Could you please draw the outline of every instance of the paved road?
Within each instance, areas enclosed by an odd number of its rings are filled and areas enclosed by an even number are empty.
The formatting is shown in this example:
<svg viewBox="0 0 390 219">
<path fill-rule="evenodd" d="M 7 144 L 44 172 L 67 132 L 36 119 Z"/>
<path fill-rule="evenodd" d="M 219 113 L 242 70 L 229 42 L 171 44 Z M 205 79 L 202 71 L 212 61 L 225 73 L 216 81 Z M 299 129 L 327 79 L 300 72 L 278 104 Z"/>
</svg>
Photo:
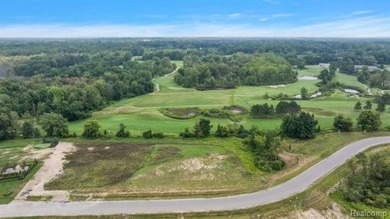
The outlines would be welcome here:
<svg viewBox="0 0 390 219">
<path fill-rule="evenodd" d="M 384 137 L 369 138 L 352 143 L 343 148 L 324 160 L 292 179 L 278 186 L 257 192 L 249 194 L 215 198 L 198 198 L 182 199 L 160 200 L 144 200 L 122 201 L 94 201 L 62 203 L 29 202 L 22 204 L 18 204 L 0 205 L 0 217 L 27 216 L 75 215 L 101 215 L 124 214 L 168 213 L 220 211 L 249 208 L 279 201 L 305 190 L 316 181 L 347 161 L 347 160 L 365 149 L 382 144 L 390 143 L 390 136 Z"/>
</svg>

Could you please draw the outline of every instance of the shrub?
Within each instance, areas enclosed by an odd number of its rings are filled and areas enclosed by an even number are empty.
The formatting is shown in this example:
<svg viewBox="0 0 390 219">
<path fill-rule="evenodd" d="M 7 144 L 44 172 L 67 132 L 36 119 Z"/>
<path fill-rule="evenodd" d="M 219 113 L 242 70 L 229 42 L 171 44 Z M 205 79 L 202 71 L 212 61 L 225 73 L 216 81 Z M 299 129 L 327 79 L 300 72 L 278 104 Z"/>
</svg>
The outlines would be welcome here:
<svg viewBox="0 0 390 219">
<path fill-rule="evenodd" d="M 118 126 L 120 127 L 117 133 L 116 132 L 116 137 L 121 138 L 126 138 L 130 136 L 130 132 L 126 130 L 126 126 L 122 123 Z"/>
<path fill-rule="evenodd" d="M 188 138 L 195 137 L 194 133 L 190 132 L 188 128 L 185 128 L 184 132 L 182 132 L 178 135 L 183 138 Z"/>
<path fill-rule="evenodd" d="M 12 191 L 5 191 L 4 193 L 3 191 L 3 196 L 6 196 L 4 197 L 9 196 L 12 194 Z"/>
<path fill-rule="evenodd" d="M 153 135 L 151 135 L 155 138 L 157 138 L 161 139 L 165 137 L 163 133 L 161 132 L 156 132 L 158 133 L 153 133 Z"/>
</svg>

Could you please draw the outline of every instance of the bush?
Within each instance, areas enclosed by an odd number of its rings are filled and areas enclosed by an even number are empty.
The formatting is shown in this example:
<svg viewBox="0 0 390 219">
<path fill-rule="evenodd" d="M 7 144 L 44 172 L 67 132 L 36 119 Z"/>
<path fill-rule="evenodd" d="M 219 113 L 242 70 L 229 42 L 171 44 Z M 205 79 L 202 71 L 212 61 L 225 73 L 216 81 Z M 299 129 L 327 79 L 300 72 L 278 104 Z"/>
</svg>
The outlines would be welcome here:
<svg viewBox="0 0 390 219">
<path fill-rule="evenodd" d="M 153 138 L 153 134 L 151 130 L 150 130 L 143 132 L 142 135 L 145 139 L 149 139 Z"/>
<path fill-rule="evenodd" d="M 4 193 L 3 191 L 3 196 L 6 196 L 4 197 L 9 196 L 12 194 L 12 191 L 5 191 Z"/>
<path fill-rule="evenodd" d="M 130 136 L 130 132 L 126 130 L 126 126 L 122 123 L 119 125 L 120 127 L 117 133 L 116 132 L 116 137 L 121 138 L 126 138 Z"/>
<path fill-rule="evenodd" d="M 163 133 L 162 132 L 158 132 L 154 133 L 150 130 L 148 130 L 144 132 L 143 131 L 142 136 L 146 139 L 158 138 L 161 139 L 165 137 Z"/>
<path fill-rule="evenodd" d="M 183 138 L 188 138 L 195 137 L 194 133 L 190 132 L 188 128 L 185 128 L 184 132 L 182 132 L 178 135 Z"/>
<path fill-rule="evenodd" d="M 151 135 L 155 138 L 157 138 L 161 139 L 165 137 L 163 133 L 161 132 L 156 132 L 158 133 L 153 133 L 153 135 Z"/>
<path fill-rule="evenodd" d="M 353 127 L 353 123 L 351 119 L 349 118 L 345 118 L 344 116 L 340 115 L 339 115 L 334 118 L 333 126 L 335 131 L 339 131 L 346 132 L 352 131 Z"/>
</svg>

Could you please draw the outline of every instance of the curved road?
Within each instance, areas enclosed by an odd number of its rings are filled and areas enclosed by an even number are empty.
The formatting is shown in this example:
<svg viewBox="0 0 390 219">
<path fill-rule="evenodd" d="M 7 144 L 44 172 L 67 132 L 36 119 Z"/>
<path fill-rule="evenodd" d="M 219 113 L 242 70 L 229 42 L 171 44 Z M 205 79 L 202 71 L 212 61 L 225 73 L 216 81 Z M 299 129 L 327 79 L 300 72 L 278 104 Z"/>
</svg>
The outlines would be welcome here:
<svg viewBox="0 0 390 219">
<path fill-rule="evenodd" d="M 80 215 L 103 215 L 126 214 L 145 214 L 168 213 L 221 211 L 250 208 L 279 201 L 287 198 L 295 194 L 302 192 L 319 179 L 332 171 L 360 152 L 377 145 L 390 143 L 390 136 L 385 137 L 378 137 L 365 139 L 351 143 L 346 146 L 294 178 L 282 184 L 268 189 L 253 193 L 233 196 L 213 198 L 195 198 L 183 199 L 149 200 L 111 201 L 93 201 L 62 203 L 31 202 L 20 204 L 16 204 L 0 205 L 0 217 L 42 216 L 69 215 L 75 216 Z"/>
</svg>

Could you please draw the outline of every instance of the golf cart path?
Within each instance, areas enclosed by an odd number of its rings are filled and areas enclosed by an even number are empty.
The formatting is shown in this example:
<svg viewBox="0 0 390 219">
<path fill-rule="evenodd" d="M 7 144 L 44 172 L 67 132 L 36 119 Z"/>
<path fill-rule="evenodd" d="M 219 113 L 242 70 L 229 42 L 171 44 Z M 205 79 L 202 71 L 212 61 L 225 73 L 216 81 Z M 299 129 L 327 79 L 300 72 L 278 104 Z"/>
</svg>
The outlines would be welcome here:
<svg viewBox="0 0 390 219">
<path fill-rule="evenodd" d="M 149 94 L 149 95 L 153 95 L 159 92 L 160 90 L 160 85 L 154 81 L 156 80 L 154 79 L 158 79 L 157 78 L 153 78 L 152 81 L 155 85 L 155 90 L 154 92 Z M 170 75 L 174 74 L 178 71 L 179 67 L 177 67 L 174 71 L 168 74 L 163 75 L 165 76 L 160 77 L 158 78 L 166 77 L 170 76 Z"/>
<path fill-rule="evenodd" d="M 318 180 L 325 176 L 357 154 L 371 147 L 384 144 L 390 144 L 390 136 L 385 137 L 377 137 L 360 140 L 349 144 L 322 161 L 290 180 L 277 186 L 264 190 L 248 194 L 237 195 L 224 197 L 210 198 L 165 199 L 159 200 L 139 200 L 117 201 L 92 201 L 61 203 L 49 202 L 36 202 L 14 203 L 6 205 L 0 205 L 0 217 L 54 216 L 98 215 L 141 214 L 175 213 L 192 212 L 225 211 L 250 208 L 275 202 L 280 201 L 301 192 L 305 190 Z"/>
</svg>

